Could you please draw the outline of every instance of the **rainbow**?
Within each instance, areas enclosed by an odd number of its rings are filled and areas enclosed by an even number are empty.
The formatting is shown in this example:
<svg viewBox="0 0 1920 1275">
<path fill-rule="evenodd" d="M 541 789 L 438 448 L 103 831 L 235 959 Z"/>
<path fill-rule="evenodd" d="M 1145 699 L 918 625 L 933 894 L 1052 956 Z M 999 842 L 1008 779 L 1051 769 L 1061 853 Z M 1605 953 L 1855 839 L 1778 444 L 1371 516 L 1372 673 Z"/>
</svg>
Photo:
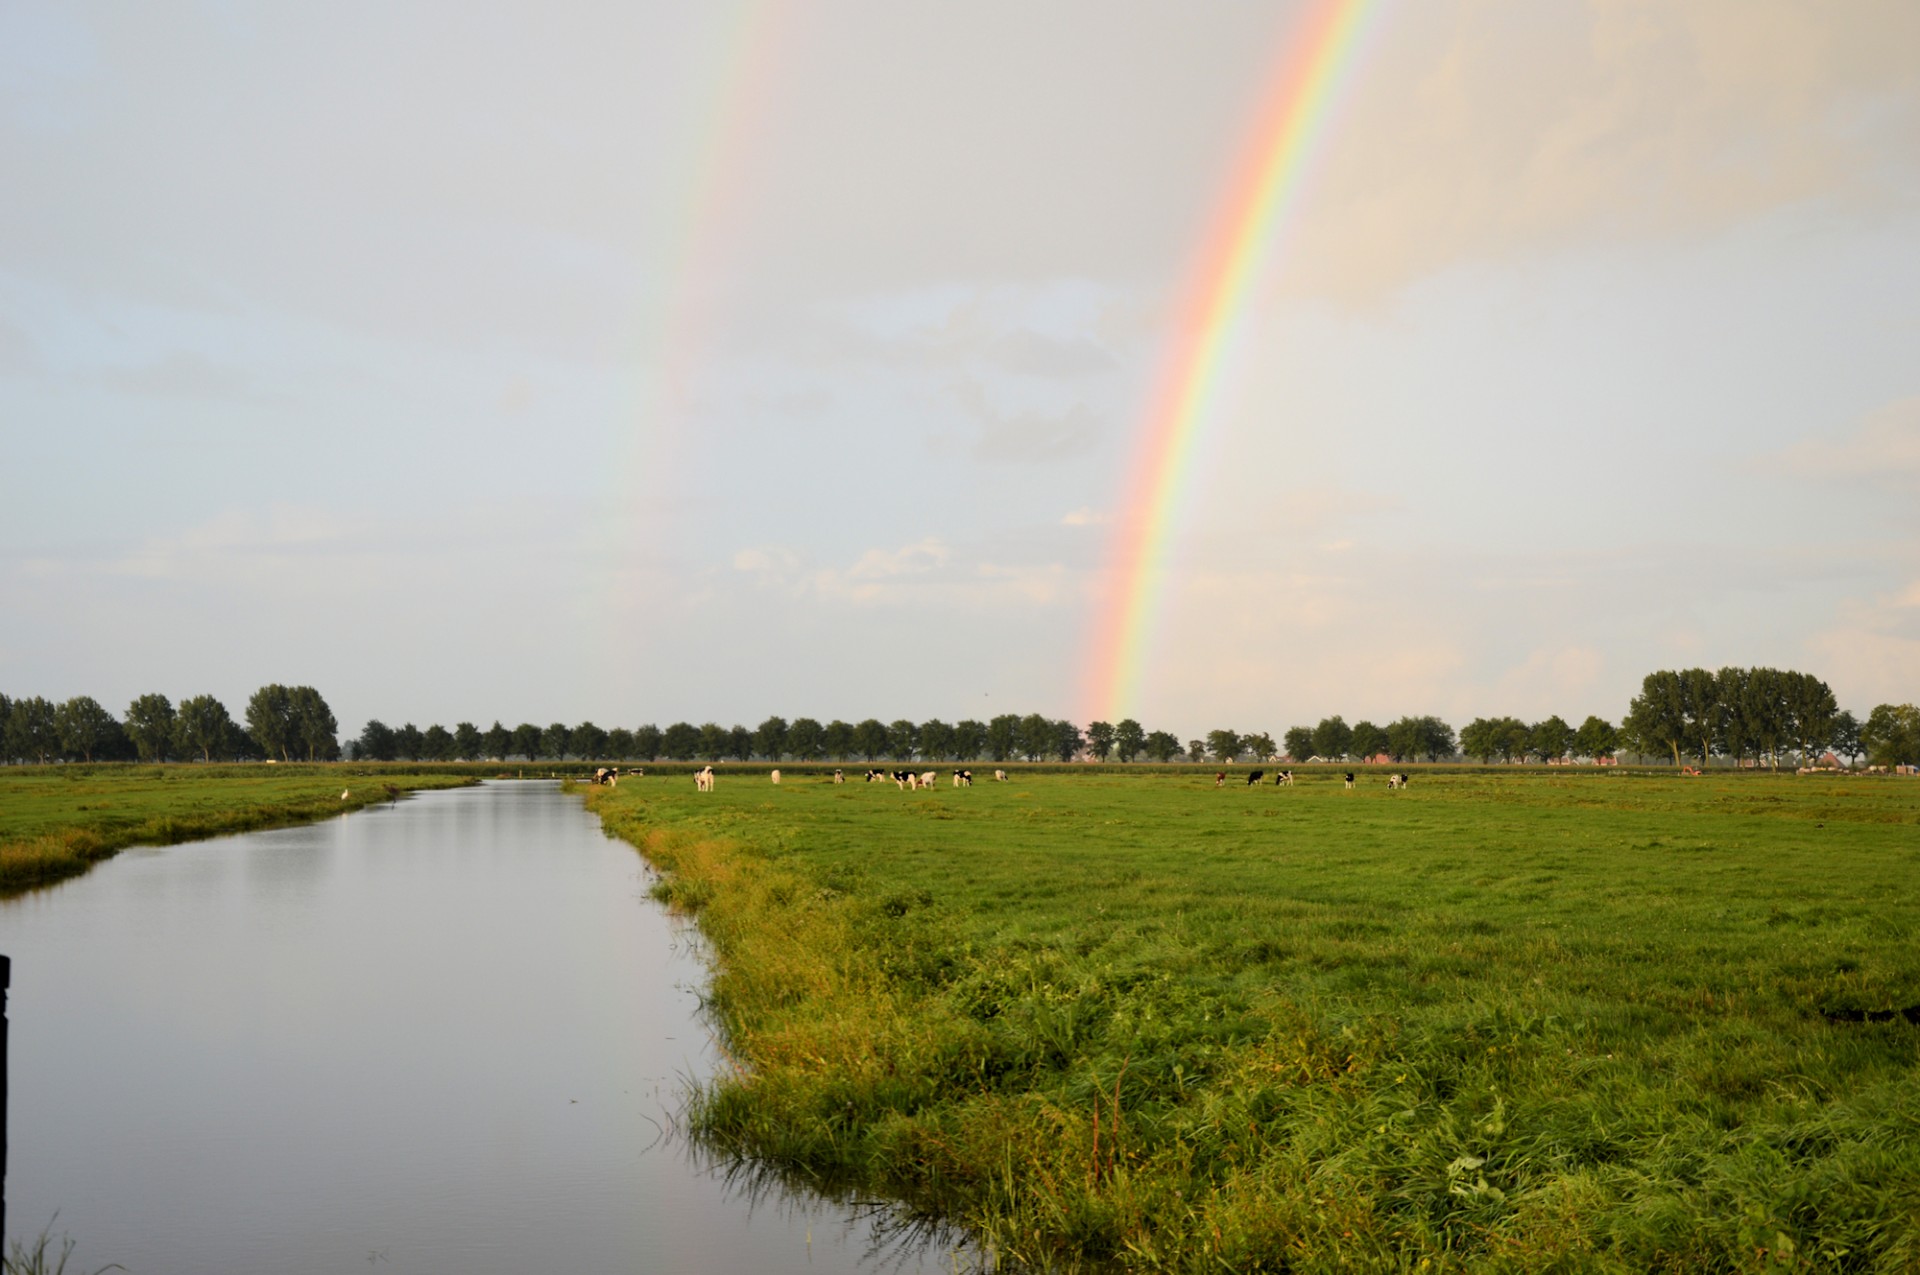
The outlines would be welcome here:
<svg viewBox="0 0 1920 1275">
<path fill-rule="evenodd" d="M 1185 302 L 1175 315 L 1174 333 L 1156 392 L 1141 426 L 1141 439 L 1109 550 L 1108 593 L 1096 616 L 1086 683 L 1089 717 L 1113 721 L 1134 710 L 1168 581 L 1168 559 L 1195 469 L 1195 459 L 1251 293 L 1270 262 L 1300 198 L 1314 153 L 1326 135 L 1340 89 L 1350 77 L 1365 32 L 1383 0 L 1315 0 L 1295 36 L 1286 43 L 1244 161 L 1238 166 L 1191 277 Z"/>
</svg>

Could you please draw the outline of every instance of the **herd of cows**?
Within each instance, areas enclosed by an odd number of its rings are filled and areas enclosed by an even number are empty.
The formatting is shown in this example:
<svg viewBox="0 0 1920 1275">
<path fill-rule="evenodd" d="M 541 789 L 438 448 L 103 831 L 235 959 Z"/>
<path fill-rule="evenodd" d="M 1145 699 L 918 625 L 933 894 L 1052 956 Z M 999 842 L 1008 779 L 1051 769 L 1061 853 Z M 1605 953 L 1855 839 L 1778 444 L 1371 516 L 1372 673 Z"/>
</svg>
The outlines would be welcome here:
<svg viewBox="0 0 1920 1275">
<path fill-rule="evenodd" d="M 869 768 L 864 775 L 865 783 L 892 781 L 902 790 L 932 789 L 938 785 L 938 771 L 879 770 Z M 713 766 L 708 765 L 693 774 L 698 791 L 714 791 L 716 775 Z M 597 785 L 615 786 L 621 773 L 618 767 L 602 767 L 595 770 L 591 783 Z M 973 782 L 972 770 L 956 769 L 950 773 L 953 787 L 971 787 Z M 1406 789 L 1409 776 L 1402 771 L 1387 776 L 1386 785 L 1389 790 Z M 1288 769 L 1275 772 L 1272 782 L 1277 786 L 1293 786 L 1294 772 Z M 1253 770 L 1246 775 L 1245 784 L 1249 787 L 1261 785 L 1266 777 L 1265 770 Z M 1354 789 L 1356 782 L 1355 772 L 1348 771 L 1343 774 L 1346 789 Z M 831 779 L 833 784 L 845 784 L 846 776 L 842 769 L 834 769 Z M 1229 775 L 1222 771 L 1215 774 L 1215 788 L 1225 787 Z M 992 777 L 997 783 L 1009 780 L 1006 770 L 995 769 Z M 781 771 L 776 768 L 770 772 L 771 784 L 781 784 Z M 629 767 L 625 773 L 629 776 L 644 775 L 643 768 Z"/>
</svg>

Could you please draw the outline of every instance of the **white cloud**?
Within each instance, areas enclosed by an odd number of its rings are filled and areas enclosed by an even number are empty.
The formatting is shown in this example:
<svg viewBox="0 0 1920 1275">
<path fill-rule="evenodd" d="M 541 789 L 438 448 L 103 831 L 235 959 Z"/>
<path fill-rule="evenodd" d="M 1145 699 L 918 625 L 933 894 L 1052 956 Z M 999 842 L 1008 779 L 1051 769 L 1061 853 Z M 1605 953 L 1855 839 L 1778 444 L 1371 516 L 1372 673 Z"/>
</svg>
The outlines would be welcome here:
<svg viewBox="0 0 1920 1275">
<path fill-rule="evenodd" d="M 1810 438 L 1760 458 L 1755 465 L 1763 471 L 1848 485 L 1861 483 L 1920 491 L 1920 395 L 1887 404 L 1868 415 L 1851 430 Z"/>
</svg>

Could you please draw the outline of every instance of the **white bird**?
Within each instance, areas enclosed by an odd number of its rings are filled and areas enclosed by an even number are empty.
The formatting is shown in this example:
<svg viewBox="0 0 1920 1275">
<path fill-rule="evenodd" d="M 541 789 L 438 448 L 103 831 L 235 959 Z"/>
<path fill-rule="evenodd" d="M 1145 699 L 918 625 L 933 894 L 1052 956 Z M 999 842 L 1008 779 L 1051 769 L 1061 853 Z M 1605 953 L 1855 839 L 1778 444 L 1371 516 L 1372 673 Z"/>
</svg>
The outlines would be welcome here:
<svg viewBox="0 0 1920 1275">
<path fill-rule="evenodd" d="M 342 801 L 349 799 L 350 794 L 350 790 L 343 789 L 340 798 Z"/>
</svg>

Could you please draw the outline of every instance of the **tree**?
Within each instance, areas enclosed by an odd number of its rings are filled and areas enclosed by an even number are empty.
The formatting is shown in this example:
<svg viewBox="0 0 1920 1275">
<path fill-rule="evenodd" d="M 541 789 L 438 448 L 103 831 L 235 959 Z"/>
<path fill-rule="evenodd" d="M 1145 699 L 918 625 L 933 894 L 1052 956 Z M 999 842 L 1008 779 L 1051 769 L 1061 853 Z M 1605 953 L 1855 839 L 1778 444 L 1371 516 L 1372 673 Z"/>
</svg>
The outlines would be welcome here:
<svg viewBox="0 0 1920 1275">
<path fill-rule="evenodd" d="M 1050 755 L 1054 750 L 1057 734 L 1054 722 L 1035 712 L 1020 719 L 1018 748 L 1021 755 L 1029 762 L 1034 762 Z"/>
<path fill-rule="evenodd" d="M 1459 746 L 1465 755 L 1479 758 L 1482 765 L 1490 764 L 1493 758 L 1499 751 L 1499 742 L 1496 722 L 1491 719 L 1477 717 L 1459 731 Z"/>
<path fill-rule="evenodd" d="M 1724 710 L 1717 676 L 1712 671 L 1696 668 L 1680 672 L 1683 721 L 1688 741 L 1699 746 L 1702 767 L 1706 766 L 1710 760 L 1714 740 L 1722 733 L 1721 721 Z"/>
<path fill-rule="evenodd" d="M 1885 767 L 1920 764 L 1920 709 L 1912 704 L 1880 704 L 1872 710 L 1860 733 L 1860 742 L 1871 764 Z"/>
<path fill-rule="evenodd" d="M 304 685 L 286 689 L 287 736 L 283 758 L 290 752 L 304 753 L 306 761 L 336 760 L 339 754 L 337 737 L 338 725 L 333 713 L 320 693 L 313 687 Z"/>
<path fill-rule="evenodd" d="M 1578 755 L 1596 759 L 1613 756 L 1619 745 L 1619 733 L 1609 722 L 1595 715 L 1589 715 L 1575 734 L 1574 747 Z"/>
<path fill-rule="evenodd" d="M 504 763 L 512 747 L 513 735 L 497 718 L 482 736 L 481 748 L 484 756 Z"/>
<path fill-rule="evenodd" d="M 181 701 L 177 715 L 179 741 L 186 749 L 199 751 L 204 761 L 212 761 L 215 750 L 224 748 L 232 722 L 228 712 L 222 703 L 211 695 L 200 695 Z"/>
<path fill-rule="evenodd" d="M 575 756 L 584 760 L 593 760 L 603 758 L 607 755 L 608 733 L 587 719 L 575 727 L 569 734 L 569 751 Z"/>
<path fill-rule="evenodd" d="M 742 725 L 737 724 L 728 731 L 727 756 L 741 762 L 751 761 L 755 752 L 755 734 Z"/>
<path fill-rule="evenodd" d="M 539 760 L 542 736 L 539 726 L 524 721 L 513 729 L 511 737 L 512 752 L 530 762 Z"/>
<path fill-rule="evenodd" d="M 985 724 L 973 719 L 965 719 L 955 724 L 952 749 L 955 759 L 963 761 L 979 760 L 987 751 L 988 729 Z"/>
<path fill-rule="evenodd" d="M 787 746 L 796 758 L 803 761 L 817 760 L 823 755 L 825 742 L 824 727 L 816 720 L 806 716 L 793 721 L 787 736 Z"/>
<path fill-rule="evenodd" d="M 929 760 L 947 760 L 954 754 L 954 728 L 940 719 L 931 719 L 918 727 L 919 744 L 921 755 Z"/>
<path fill-rule="evenodd" d="M 1113 742 L 1114 755 L 1121 763 L 1128 763 L 1144 751 L 1146 735 L 1140 723 L 1135 719 L 1127 718 L 1116 724 Z"/>
<path fill-rule="evenodd" d="M 1338 760 L 1347 756 L 1352 749 L 1352 732 L 1339 715 L 1323 719 L 1313 730 L 1312 737 L 1313 751 L 1330 760 Z"/>
<path fill-rule="evenodd" d="M 1195 763 L 1203 761 L 1207 754 L 1207 746 L 1204 740 L 1195 739 L 1189 741 L 1184 755 L 1191 761 Z"/>
<path fill-rule="evenodd" d="M 142 761 L 165 762 L 172 751 L 177 724 L 175 711 L 167 696 L 155 693 L 139 696 L 128 707 L 124 726 Z M 4 715 L 0 715 L 0 722 L 4 722 Z"/>
<path fill-rule="evenodd" d="M 294 717 L 292 696 L 289 688 L 278 684 L 269 684 L 258 689 L 249 700 L 245 714 L 247 731 L 269 756 L 278 755 L 282 761 L 290 760 L 290 751 L 298 737 Z"/>
<path fill-rule="evenodd" d="M 1264 731 L 1243 737 L 1242 743 L 1244 749 L 1252 754 L 1255 761 L 1265 762 L 1277 760 L 1278 749 L 1271 735 Z"/>
<path fill-rule="evenodd" d="M 887 749 L 890 756 L 899 761 L 912 761 L 917 751 L 919 744 L 919 730 L 918 725 L 907 719 L 898 719 L 887 727 Z"/>
<path fill-rule="evenodd" d="M 633 733 L 634 743 L 634 753 L 639 759 L 651 762 L 663 755 L 663 733 L 657 726 L 650 724 L 639 726 Z"/>
<path fill-rule="evenodd" d="M 998 762 L 1008 760 L 1014 756 L 1019 744 L 1021 718 L 1012 714 L 1003 714 L 993 717 L 987 724 L 987 747 L 991 760 Z"/>
<path fill-rule="evenodd" d="M 853 727 L 851 743 L 853 751 L 870 763 L 888 752 L 889 736 L 886 726 L 876 719 L 868 718 L 863 720 Z"/>
<path fill-rule="evenodd" d="M 1089 724 L 1086 731 L 1086 736 L 1089 752 L 1097 762 L 1106 763 L 1113 751 L 1116 733 L 1113 725 L 1104 721 L 1096 721 Z"/>
<path fill-rule="evenodd" d="M 1510 764 L 1517 760 L 1523 760 L 1531 745 L 1531 729 L 1526 723 L 1512 716 L 1505 716 L 1495 720 L 1494 726 L 1496 747 L 1504 762 Z"/>
<path fill-rule="evenodd" d="M 1827 683 L 1815 676 L 1797 672 L 1788 674 L 1786 695 L 1790 734 L 1800 752 L 1804 764 L 1812 764 L 1833 738 L 1835 720 L 1839 711 L 1834 695 Z"/>
<path fill-rule="evenodd" d="M 790 750 L 789 738 L 790 728 L 785 718 L 770 715 L 753 733 L 753 748 L 770 762 L 778 763 Z"/>
<path fill-rule="evenodd" d="M 1215 760 L 1224 763 L 1231 763 L 1237 758 L 1244 746 L 1242 737 L 1235 731 L 1228 729 L 1217 729 L 1209 732 L 1206 743 L 1207 753 Z"/>
<path fill-rule="evenodd" d="M 1836 754 L 1845 759 L 1848 765 L 1852 765 L 1861 752 L 1861 724 L 1851 711 L 1843 710 L 1836 714 L 1831 744 Z"/>
<path fill-rule="evenodd" d="M 566 759 L 571 743 L 571 731 L 565 723 L 556 721 L 549 724 L 541 734 L 540 745 L 543 754 L 557 761 Z"/>
<path fill-rule="evenodd" d="M 356 743 L 356 760 L 394 761 L 398 754 L 398 747 L 394 731 L 376 718 L 367 722 Z"/>
<path fill-rule="evenodd" d="M 700 750 L 702 739 L 700 729 L 684 721 L 671 724 L 663 733 L 662 746 L 664 755 L 671 760 L 684 762 L 692 760 Z"/>
<path fill-rule="evenodd" d="M 1636 752 L 1670 752 L 1675 766 L 1680 765 L 1680 751 L 1683 743 L 1692 737 L 1688 714 L 1688 695 L 1680 673 L 1663 669 L 1644 676 L 1641 694 L 1631 701 L 1623 726 L 1623 732 Z"/>
<path fill-rule="evenodd" d="M 606 732 L 605 755 L 611 759 L 625 761 L 635 758 L 634 737 L 632 730 L 622 727 L 616 727 Z"/>
<path fill-rule="evenodd" d="M 1178 738 L 1169 732 L 1158 730 L 1146 735 L 1143 741 L 1142 751 L 1155 762 L 1165 765 L 1181 750 Z"/>
<path fill-rule="evenodd" d="M 1295 762 L 1304 762 L 1315 755 L 1312 728 L 1305 726 L 1296 726 L 1288 729 L 1285 733 L 1283 739 L 1287 755 Z"/>
<path fill-rule="evenodd" d="M 1530 729 L 1528 748 L 1544 762 L 1557 760 L 1565 757 L 1573 746 L 1574 733 L 1570 725 L 1557 715 L 1551 715 Z"/>
<path fill-rule="evenodd" d="M 423 732 L 412 723 L 408 722 L 394 732 L 395 749 L 400 759 L 412 762 L 420 760 L 425 752 L 425 737 Z"/>
<path fill-rule="evenodd" d="M 711 763 L 716 763 L 722 760 L 727 754 L 732 741 L 729 730 L 713 722 L 707 722 L 699 726 L 699 744 L 697 756 Z"/>
<path fill-rule="evenodd" d="M 422 744 L 422 755 L 424 759 L 444 762 L 453 760 L 455 752 L 454 735 L 443 726 L 437 723 L 430 726 L 424 733 Z"/>
<path fill-rule="evenodd" d="M 833 719 L 823 729 L 822 746 L 825 756 L 838 760 L 850 759 L 855 753 L 856 728 L 843 720 Z"/>
<path fill-rule="evenodd" d="M 74 697 L 58 705 L 54 712 L 54 730 L 62 750 L 70 758 L 91 763 L 95 753 L 111 736 L 113 727 L 117 725 L 111 714 L 93 698 L 85 695 Z"/>
<path fill-rule="evenodd" d="M 1073 762 L 1083 751 L 1086 743 L 1085 738 L 1076 724 L 1070 721 L 1062 719 L 1053 723 L 1054 729 L 1054 737 L 1051 752 L 1063 763 Z"/>
<path fill-rule="evenodd" d="M 1388 739 L 1386 731 L 1370 721 L 1363 720 L 1353 725 L 1350 743 L 1351 753 L 1360 760 L 1369 760 L 1379 754 L 1388 750 Z"/>
<path fill-rule="evenodd" d="M 453 730 L 454 746 L 455 755 L 464 761 L 478 761 L 484 754 L 481 734 L 473 722 L 459 722 Z"/>
</svg>

